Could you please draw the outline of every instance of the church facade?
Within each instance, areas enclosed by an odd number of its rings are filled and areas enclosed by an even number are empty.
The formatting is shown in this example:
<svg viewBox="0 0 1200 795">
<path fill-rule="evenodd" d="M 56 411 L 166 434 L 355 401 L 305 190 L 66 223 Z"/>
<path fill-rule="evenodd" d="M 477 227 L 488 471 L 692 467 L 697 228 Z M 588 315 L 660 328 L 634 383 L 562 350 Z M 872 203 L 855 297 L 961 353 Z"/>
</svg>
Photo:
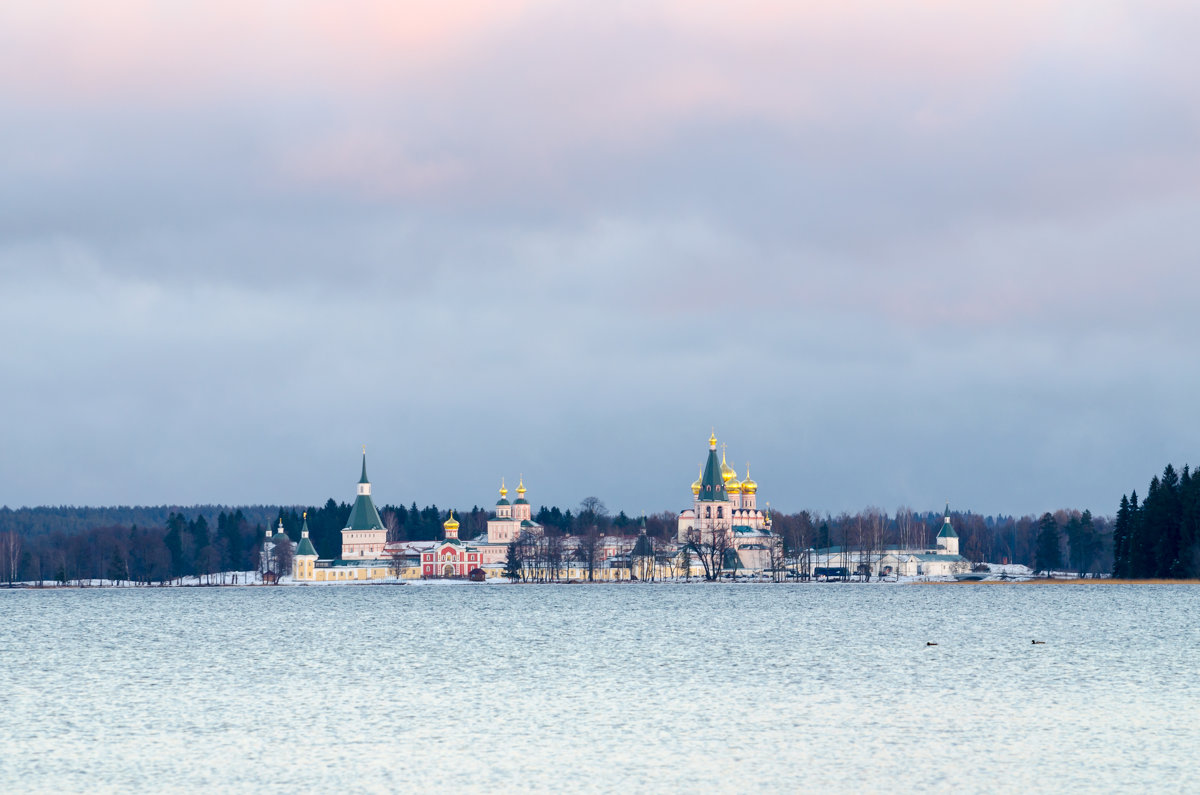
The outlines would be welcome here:
<svg viewBox="0 0 1200 795">
<path fill-rule="evenodd" d="M 772 545 L 778 543 L 778 538 L 772 533 L 769 512 L 758 508 L 758 484 L 750 476 L 748 463 L 744 480 L 739 478 L 736 471 L 728 464 L 724 448 L 719 461 L 717 455 L 717 439 L 715 432 L 709 437 L 707 459 L 696 481 L 691 484 L 693 505 L 678 515 L 676 541 L 680 544 L 711 545 L 715 543 L 723 544 L 737 553 L 739 565 L 746 570 L 759 571 L 768 568 Z"/>
</svg>

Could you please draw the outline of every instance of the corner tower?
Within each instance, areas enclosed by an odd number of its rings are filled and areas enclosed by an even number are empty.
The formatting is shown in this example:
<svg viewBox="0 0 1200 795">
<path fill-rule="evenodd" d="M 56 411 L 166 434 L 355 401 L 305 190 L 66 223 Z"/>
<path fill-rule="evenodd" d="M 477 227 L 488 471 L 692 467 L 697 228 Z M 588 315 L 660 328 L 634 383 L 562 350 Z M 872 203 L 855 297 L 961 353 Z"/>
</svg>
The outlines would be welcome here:
<svg viewBox="0 0 1200 795">
<path fill-rule="evenodd" d="M 940 553 L 950 555 L 959 555 L 959 538 L 951 523 L 949 508 L 947 501 L 944 517 L 943 525 L 936 538 L 936 545 Z"/>
<path fill-rule="evenodd" d="M 383 549 L 386 542 L 386 532 L 371 496 L 371 485 L 366 472 L 364 445 L 361 476 L 357 486 L 356 498 L 346 526 L 342 531 L 342 559 L 377 559 L 383 557 Z"/>
</svg>

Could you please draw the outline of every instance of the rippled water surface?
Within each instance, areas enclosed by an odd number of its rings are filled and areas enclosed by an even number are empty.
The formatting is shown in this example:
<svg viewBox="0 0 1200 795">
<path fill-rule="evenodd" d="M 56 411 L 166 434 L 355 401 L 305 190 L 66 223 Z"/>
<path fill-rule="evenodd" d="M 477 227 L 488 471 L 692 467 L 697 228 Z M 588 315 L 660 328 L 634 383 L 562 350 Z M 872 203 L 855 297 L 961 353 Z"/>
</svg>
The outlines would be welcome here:
<svg viewBox="0 0 1200 795">
<path fill-rule="evenodd" d="M 1200 733 L 1200 589 L 1187 586 L 873 586 L 815 585 L 369 586 L 291 588 L 127 589 L 0 592 L 0 791 L 172 791 L 203 788 L 378 791 L 423 789 L 656 791 L 661 790 L 778 791 L 809 787 L 837 790 L 1195 791 Z"/>
</svg>

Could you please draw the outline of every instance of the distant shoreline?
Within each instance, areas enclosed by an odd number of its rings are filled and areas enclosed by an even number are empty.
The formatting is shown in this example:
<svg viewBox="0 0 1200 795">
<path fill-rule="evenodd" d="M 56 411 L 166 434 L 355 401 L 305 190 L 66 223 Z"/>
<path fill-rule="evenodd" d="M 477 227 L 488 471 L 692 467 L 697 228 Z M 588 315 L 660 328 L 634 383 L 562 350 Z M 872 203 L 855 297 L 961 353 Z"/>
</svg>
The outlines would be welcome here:
<svg viewBox="0 0 1200 795">
<path fill-rule="evenodd" d="M 1102 578 L 1090 579 L 1073 578 L 1067 579 L 1039 578 L 1018 580 L 931 581 L 916 581 L 910 584 L 923 585 L 1200 585 L 1200 579 L 1124 579 Z"/>
</svg>

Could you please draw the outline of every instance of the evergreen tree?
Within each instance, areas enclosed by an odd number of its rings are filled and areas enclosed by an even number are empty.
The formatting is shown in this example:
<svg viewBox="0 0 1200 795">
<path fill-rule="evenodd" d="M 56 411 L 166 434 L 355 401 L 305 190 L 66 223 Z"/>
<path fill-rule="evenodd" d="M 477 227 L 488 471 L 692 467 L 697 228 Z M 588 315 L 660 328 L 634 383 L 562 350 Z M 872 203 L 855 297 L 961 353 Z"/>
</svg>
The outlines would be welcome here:
<svg viewBox="0 0 1200 795">
<path fill-rule="evenodd" d="M 1129 536 L 1127 542 L 1127 554 L 1130 577 L 1138 577 L 1145 576 L 1145 568 L 1139 568 L 1138 555 L 1138 548 L 1143 542 L 1143 534 L 1144 514 L 1137 493 L 1133 490 L 1130 497 L 1130 521 Z"/>
<path fill-rule="evenodd" d="M 1155 531 L 1153 537 L 1154 577 L 1181 577 L 1179 554 L 1180 537 L 1181 507 L 1179 477 L 1171 464 L 1166 465 L 1160 483 L 1158 502 L 1155 511 Z"/>
<path fill-rule="evenodd" d="M 172 512 L 168 517 L 166 534 L 163 540 L 170 556 L 168 576 L 175 577 L 180 576 L 185 573 L 184 551 L 184 541 L 183 536 L 187 524 L 182 514 Z"/>
<path fill-rule="evenodd" d="M 1067 522 L 1066 533 L 1071 567 L 1080 577 L 1083 573 L 1085 545 L 1082 536 L 1082 525 L 1079 517 L 1072 515 Z"/>
<path fill-rule="evenodd" d="M 507 550 L 507 557 L 503 576 L 507 577 L 510 581 L 514 583 L 520 578 L 521 572 L 521 562 L 517 550 L 517 543 L 514 541 L 509 543 Z"/>
<path fill-rule="evenodd" d="M 1060 534 L 1058 525 L 1053 515 L 1047 512 L 1040 518 L 1036 552 L 1036 567 L 1038 571 L 1050 572 L 1062 568 L 1060 544 Z"/>
<path fill-rule="evenodd" d="M 1080 518 L 1081 530 L 1081 540 L 1084 548 L 1081 554 L 1082 566 L 1080 570 L 1082 575 L 1090 572 L 1102 547 L 1100 536 L 1090 510 L 1085 510 Z"/>
<path fill-rule="evenodd" d="M 1130 544 L 1131 575 L 1136 578 L 1152 577 L 1156 566 L 1154 549 L 1155 545 L 1155 535 L 1158 530 L 1158 517 L 1160 481 L 1156 475 L 1151 481 L 1145 497 L 1139 509 L 1135 512 Z"/>
<path fill-rule="evenodd" d="M 210 533 L 208 524 L 203 515 L 198 515 L 194 521 L 189 523 L 189 531 L 193 537 L 195 548 L 198 550 L 208 546 L 211 542 Z"/>
<path fill-rule="evenodd" d="M 1180 546 L 1179 550 L 1180 576 L 1188 578 L 1195 578 L 1200 575 L 1200 473 L 1192 474 L 1186 465 L 1181 475 L 1180 488 Z"/>
<path fill-rule="evenodd" d="M 1113 529 L 1113 563 L 1112 576 L 1117 579 L 1127 579 L 1130 575 L 1130 568 L 1128 555 L 1129 545 L 1129 535 L 1131 527 L 1131 509 L 1129 500 L 1127 495 L 1122 495 L 1121 501 L 1116 517 Z"/>
</svg>

